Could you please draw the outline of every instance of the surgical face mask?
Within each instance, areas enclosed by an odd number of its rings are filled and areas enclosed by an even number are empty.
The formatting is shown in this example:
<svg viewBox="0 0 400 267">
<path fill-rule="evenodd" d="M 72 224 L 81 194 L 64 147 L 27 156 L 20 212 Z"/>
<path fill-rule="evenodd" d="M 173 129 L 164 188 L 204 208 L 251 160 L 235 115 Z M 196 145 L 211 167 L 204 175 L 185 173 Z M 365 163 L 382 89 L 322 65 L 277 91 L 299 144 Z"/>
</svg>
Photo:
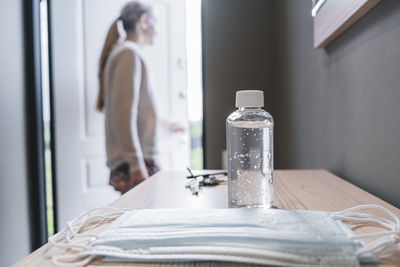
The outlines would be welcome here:
<svg viewBox="0 0 400 267">
<path fill-rule="evenodd" d="M 381 206 L 371 205 L 364 205 L 340 212 L 333 213 L 313 211 L 261 209 L 221 209 L 205 210 L 171 209 L 133 210 L 98 209 L 83 215 L 69 224 L 61 233 L 49 239 L 51 245 L 66 249 L 71 248 L 77 250 L 76 254 L 53 255 L 52 260 L 55 265 L 64 266 L 82 265 L 99 256 L 106 256 L 103 261 L 135 262 L 219 261 L 223 261 L 284 266 L 359 266 L 359 261 L 377 261 L 377 257 L 387 254 L 399 248 L 397 241 L 400 234 L 400 221 L 395 215 Z M 358 237 L 341 221 L 373 222 L 391 230 Z M 373 208 L 383 210 L 394 218 L 394 222 L 378 217 L 361 213 L 355 213 L 354 209 Z M 96 234 L 86 234 L 81 232 L 99 223 L 115 219 L 117 220 Z M 380 238 L 366 245 L 361 239 L 376 236 Z"/>
</svg>

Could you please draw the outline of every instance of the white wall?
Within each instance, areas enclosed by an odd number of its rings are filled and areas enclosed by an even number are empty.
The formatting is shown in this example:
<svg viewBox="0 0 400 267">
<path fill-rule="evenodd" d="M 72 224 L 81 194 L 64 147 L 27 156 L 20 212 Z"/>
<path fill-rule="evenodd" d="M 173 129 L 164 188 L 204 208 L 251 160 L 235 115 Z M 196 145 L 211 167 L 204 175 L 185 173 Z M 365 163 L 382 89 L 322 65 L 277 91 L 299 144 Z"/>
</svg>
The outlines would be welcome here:
<svg viewBox="0 0 400 267">
<path fill-rule="evenodd" d="M 0 248 L 0 266 L 8 266 L 19 260 L 30 252 L 29 220 L 27 180 L 25 128 L 24 81 L 23 40 L 23 9 L 21 0 L 2 0 L 0 11 L 0 34 L 1 38 L 0 45 Z"/>
</svg>

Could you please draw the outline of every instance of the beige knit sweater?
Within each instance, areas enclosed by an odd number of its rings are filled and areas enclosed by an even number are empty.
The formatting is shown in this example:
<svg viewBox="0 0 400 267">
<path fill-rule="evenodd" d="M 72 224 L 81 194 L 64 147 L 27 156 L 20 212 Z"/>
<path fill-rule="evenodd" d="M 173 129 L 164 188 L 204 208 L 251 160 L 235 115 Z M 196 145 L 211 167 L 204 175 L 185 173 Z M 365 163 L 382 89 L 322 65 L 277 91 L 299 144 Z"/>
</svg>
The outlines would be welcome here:
<svg viewBox="0 0 400 267">
<path fill-rule="evenodd" d="M 155 159 L 157 152 L 155 139 L 156 135 L 157 121 L 157 114 L 153 97 L 149 75 L 146 63 L 140 51 L 140 47 L 135 43 L 131 41 L 125 41 L 116 47 L 110 55 L 105 66 L 104 79 L 105 105 L 105 122 L 106 142 L 107 166 L 112 170 L 125 162 L 129 163 L 131 172 L 141 168 L 145 168 L 144 159 Z"/>
</svg>

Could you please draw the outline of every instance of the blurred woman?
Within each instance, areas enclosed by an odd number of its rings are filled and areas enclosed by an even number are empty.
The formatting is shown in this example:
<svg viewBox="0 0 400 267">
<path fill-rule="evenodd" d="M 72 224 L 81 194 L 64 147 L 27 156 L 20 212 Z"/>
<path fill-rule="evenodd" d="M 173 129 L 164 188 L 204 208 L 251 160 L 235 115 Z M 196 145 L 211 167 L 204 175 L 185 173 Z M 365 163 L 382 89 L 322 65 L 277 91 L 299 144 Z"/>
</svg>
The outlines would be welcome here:
<svg viewBox="0 0 400 267">
<path fill-rule="evenodd" d="M 108 32 L 99 63 L 99 92 L 96 110 L 105 111 L 105 123 L 106 143 L 107 165 L 110 169 L 110 184 L 118 191 L 124 193 L 159 170 L 157 159 L 157 151 L 155 139 L 158 119 L 150 80 L 148 67 L 141 53 L 141 47 L 153 44 L 155 34 L 154 25 L 154 19 L 150 7 L 135 1 L 131 1 L 124 6 L 119 17 L 114 21 Z M 121 21 L 127 37 L 122 41 L 118 29 L 118 21 Z"/>
</svg>

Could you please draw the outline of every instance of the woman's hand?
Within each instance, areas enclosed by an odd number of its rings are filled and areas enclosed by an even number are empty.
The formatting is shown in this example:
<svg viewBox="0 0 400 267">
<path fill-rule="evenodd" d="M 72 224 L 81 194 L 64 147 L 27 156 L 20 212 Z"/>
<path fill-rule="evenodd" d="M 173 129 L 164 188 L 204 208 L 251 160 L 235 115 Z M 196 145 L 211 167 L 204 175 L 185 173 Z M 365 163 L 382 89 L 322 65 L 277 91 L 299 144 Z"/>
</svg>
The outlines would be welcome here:
<svg viewBox="0 0 400 267">
<path fill-rule="evenodd" d="M 186 131 L 185 127 L 181 124 L 176 122 L 170 124 L 170 129 L 171 131 L 176 133 L 179 132 L 184 132 Z"/>
</svg>

